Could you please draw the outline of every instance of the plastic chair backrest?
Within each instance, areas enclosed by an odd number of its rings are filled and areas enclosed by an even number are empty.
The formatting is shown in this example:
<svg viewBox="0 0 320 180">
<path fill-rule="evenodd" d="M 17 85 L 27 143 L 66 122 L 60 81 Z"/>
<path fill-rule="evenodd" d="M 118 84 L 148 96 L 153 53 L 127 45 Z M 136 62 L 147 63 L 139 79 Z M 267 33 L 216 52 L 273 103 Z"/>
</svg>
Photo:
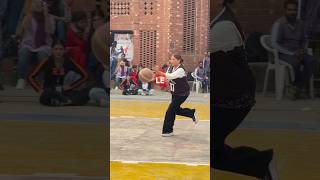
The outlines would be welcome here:
<svg viewBox="0 0 320 180">
<path fill-rule="evenodd" d="M 197 76 L 196 78 L 195 72 L 192 72 L 191 75 L 194 79 L 194 81 L 197 81 Z"/>
<path fill-rule="evenodd" d="M 273 48 L 271 40 L 271 35 L 263 35 L 262 37 L 261 35 L 260 41 L 262 46 L 267 50 L 268 54 L 268 58 L 270 63 L 274 64 L 278 59 L 278 55 L 277 51 Z"/>
</svg>

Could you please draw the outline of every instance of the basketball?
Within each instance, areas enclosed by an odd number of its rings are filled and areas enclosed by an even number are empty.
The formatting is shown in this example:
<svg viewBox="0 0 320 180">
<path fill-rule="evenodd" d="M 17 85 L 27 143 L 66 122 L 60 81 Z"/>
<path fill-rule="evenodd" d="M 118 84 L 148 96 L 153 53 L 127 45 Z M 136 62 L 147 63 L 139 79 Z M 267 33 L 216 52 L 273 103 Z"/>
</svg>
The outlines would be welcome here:
<svg viewBox="0 0 320 180">
<path fill-rule="evenodd" d="M 153 71 L 147 68 L 142 68 L 144 69 L 141 69 L 139 73 L 139 77 L 141 81 L 146 83 L 147 82 L 153 81 L 154 77 L 154 75 Z"/>
</svg>

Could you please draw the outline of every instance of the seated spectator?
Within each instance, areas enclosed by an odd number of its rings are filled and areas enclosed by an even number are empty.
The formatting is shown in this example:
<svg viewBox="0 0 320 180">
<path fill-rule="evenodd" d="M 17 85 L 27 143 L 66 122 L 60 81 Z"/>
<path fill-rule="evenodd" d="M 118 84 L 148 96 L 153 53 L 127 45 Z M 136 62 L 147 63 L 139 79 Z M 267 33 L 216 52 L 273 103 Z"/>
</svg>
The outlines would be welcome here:
<svg viewBox="0 0 320 180">
<path fill-rule="evenodd" d="M 203 66 L 202 60 L 200 63 L 199 61 L 199 65 L 195 70 L 195 76 L 197 80 L 201 83 L 202 92 L 204 93 L 207 88 L 208 84 L 208 78 L 205 68 Z"/>
<path fill-rule="evenodd" d="M 121 93 L 124 95 L 137 95 L 138 93 L 138 84 L 134 81 L 133 80 L 130 76 L 127 76 L 125 80 L 119 85 L 119 90 L 120 88 L 123 92 Z"/>
<path fill-rule="evenodd" d="M 303 22 L 297 19 L 298 6 L 298 2 L 294 0 L 287 0 L 284 5 L 285 11 L 285 16 L 280 18 L 274 24 L 272 28 L 272 41 L 273 45 L 279 52 L 279 58 L 284 61 L 290 64 L 294 68 L 295 74 L 295 80 L 293 83 L 292 93 L 290 99 L 296 99 L 300 97 L 302 90 L 306 88 L 315 70 L 317 60 L 313 57 L 307 54 L 307 41 L 305 31 L 305 27 Z"/>
<path fill-rule="evenodd" d="M 79 91 L 75 89 L 84 83 L 87 79 L 87 75 L 85 71 L 76 63 L 71 59 L 65 56 L 65 47 L 61 41 L 56 41 L 53 45 L 52 51 L 52 55 L 37 66 L 37 68 L 30 74 L 29 79 L 30 83 L 35 90 L 40 94 L 40 103 L 44 105 L 52 106 L 75 105 L 82 105 L 86 104 L 89 100 L 88 94 L 90 89 L 84 89 Z M 36 80 L 38 75 L 43 72 L 44 74 L 44 80 L 42 85 Z"/>
<path fill-rule="evenodd" d="M 130 77 L 137 85 L 138 83 L 138 78 L 139 80 L 138 73 L 138 69 L 137 65 L 133 65 L 132 68 L 131 72 L 130 73 Z"/>
<path fill-rule="evenodd" d="M 88 25 L 87 17 L 86 13 L 82 12 L 77 12 L 73 14 L 72 18 L 72 22 L 69 26 L 67 34 L 67 40 L 65 44 L 66 46 L 67 51 L 67 55 L 77 63 L 84 69 L 86 70 L 87 68 L 86 56 L 87 51 L 88 35 L 89 35 L 88 28 L 87 29 Z"/>
<path fill-rule="evenodd" d="M 131 69 L 131 64 L 129 60 L 127 59 L 125 54 L 123 53 L 121 53 L 119 60 L 118 58 L 119 63 L 120 61 L 124 61 L 125 63 L 125 65 L 128 69 L 128 73 L 130 73 Z"/>
<path fill-rule="evenodd" d="M 125 63 L 124 61 L 120 61 L 118 66 L 116 70 L 115 69 L 115 74 L 116 80 L 115 89 L 118 89 L 118 85 L 126 78 L 128 74 L 128 69 L 126 65 L 125 67 Z"/>
<path fill-rule="evenodd" d="M 117 67 L 118 61 L 118 55 L 122 53 L 121 52 L 117 47 L 117 41 L 113 41 L 115 42 L 112 42 L 112 44 L 110 48 L 110 71 L 112 72 L 110 72 L 112 76 L 111 75 L 111 79 L 112 79 L 116 78 L 113 76 Z"/>
<path fill-rule="evenodd" d="M 138 90 L 138 95 L 143 95 L 141 96 L 150 95 L 148 96 L 153 95 L 154 91 L 153 87 L 151 86 L 153 86 L 151 82 L 147 83 L 143 82 L 141 82 L 141 85 L 139 89 Z"/>
<path fill-rule="evenodd" d="M 19 50 L 18 55 L 17 69 L 18 77 L 18 81 L 15 89 L 24 89 L 25 85 L 25 79 L 27 75 L 28 67 L 30 61 L 34 59 L 38 61 L 42 61 L 48 58 L 50 54 L 51 47 L 52 41 L 52 36 L 55 31 L 55 21 L 53 16 L 48 13 L 48 9 L 47 5 L 40 0 L 32 0 L 32 5 L 31 12 L 25 16 L 22 22 L 21 28 L 17 32 L 17 37 L 20 37 L 22 34 L 22 39 Z M 33 57 L 36 56 L 36 58 Z"/>
</svg>

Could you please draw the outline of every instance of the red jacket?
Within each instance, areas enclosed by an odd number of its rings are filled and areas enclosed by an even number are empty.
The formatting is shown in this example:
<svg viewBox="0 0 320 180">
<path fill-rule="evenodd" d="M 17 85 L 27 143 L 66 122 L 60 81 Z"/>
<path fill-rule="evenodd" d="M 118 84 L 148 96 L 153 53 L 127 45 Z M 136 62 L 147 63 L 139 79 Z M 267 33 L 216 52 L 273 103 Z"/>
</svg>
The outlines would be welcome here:
<svg viewBox="0 0 320 180">
<path fill-rule="evenodd" d="M 88 69 L 86 67 L 87 64 L 86 59 L 87 46 L 86 48 L 86 41 L 75 32 L 74 27 L 70 26 L 68 29 L 67 36 L 67 40 L 65 44 L 67 51 L 67 53 L 68 57 L 72 59 L 84 69 Z"/>
</svg>

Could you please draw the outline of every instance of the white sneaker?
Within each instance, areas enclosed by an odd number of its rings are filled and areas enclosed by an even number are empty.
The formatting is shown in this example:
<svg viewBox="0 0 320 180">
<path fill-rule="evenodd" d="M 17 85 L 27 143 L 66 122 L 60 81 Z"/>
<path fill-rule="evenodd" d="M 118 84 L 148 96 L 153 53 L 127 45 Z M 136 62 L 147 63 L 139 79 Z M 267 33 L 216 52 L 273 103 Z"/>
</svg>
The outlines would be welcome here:
<svg viewBox="0 0 320 180">
<path fill-rule="evenodd" d="M 174 136 L 174 133 L 172 132 L 170 133 L 164 133 L 163 132 L 162 137 L 169 137 Z"/>
<path fill-rule="evenodd" d="M 269 170 L 272 180 L 278 180 L 279 179 L 277 170 L 276 165 L 276 161 L 275 163 L 274 157 L 273 157 L 269 164 Z"/>
<path fill-rule="evenodd" d="M 16 89 L 21 90 L 23 90 L 25 87 L 25 80 L 23 79 L 18 79 L 16 87 Z"/>
<path fill-rule="evenodd" d="M 264 175 L 266 176 L 261 179 L 263 180 L 279 180 L 278 174 L 275 161 L 274 158 L 274 156 L 273 156 L 271 161 L 269 163 L 266 175 Z"/>
</svg>

